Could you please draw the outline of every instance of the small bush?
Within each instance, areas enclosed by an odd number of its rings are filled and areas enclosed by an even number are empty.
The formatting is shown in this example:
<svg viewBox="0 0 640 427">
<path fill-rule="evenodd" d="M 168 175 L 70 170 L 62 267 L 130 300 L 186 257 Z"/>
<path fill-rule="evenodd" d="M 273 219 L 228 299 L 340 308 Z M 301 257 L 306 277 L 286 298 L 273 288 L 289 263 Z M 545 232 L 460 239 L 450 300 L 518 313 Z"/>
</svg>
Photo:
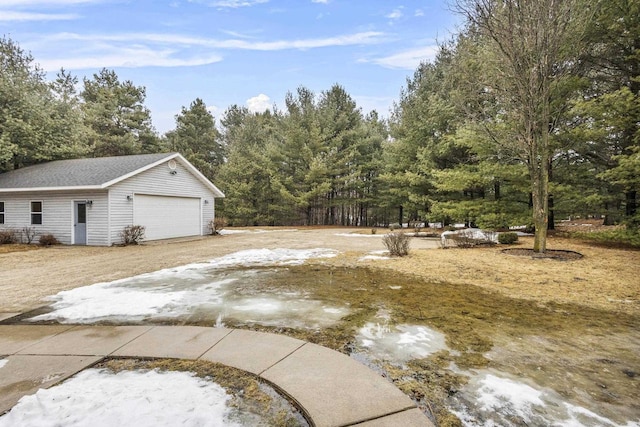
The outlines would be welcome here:
<svg viewBox="0 0 640 427">
<path fill-rule="evenodd" d="M 389 225 L 389 229 L 392 231 L 396 230 L 401 228 L 401 225 L 398 223 L 393 223 Z"/>
<path fill-rule="evenodd" d="M 145 232 L 145 227 L 138 225 L 130 225 L 125 227 L 123 231 L 120 233 L 123 245 L 137 245 L 141 243 L 144 238 Z"/>
<path fill-rule="evenodd" d="M 519 238 L 518 239 L 518 234 L 514 232 L 503 232 L 498 235 L 498 242 L 501 244 L 513 244 L 517 242 Z"/>
<path fill-rule="evenodd" d="M 512 244 L 518 241 L 518 237 L 517 233 L 513 232 L 507 232 L 503 233 L 498 234 L 498 242 L 501 244 Z"/>
<path fill-rule="evenodd" d="M 221 230 L 225 228 L 227 224 L 226 218 L 222 217 L 217 217 L 211 220 L 210 220 L 208 225 L 210 232 L 211 235 L 219 235 Z"/>
<path fill-rule="evenodd" d="M 17 236 L 14 230 L 7 229 L 5 230 L 0 230 L 0 244 L 14 244 L 18 242 Z"/>
<path fill-rule="evenodd" d="M 48 246 L 59 245 L 60 243 L 56 237 L 54 235 L 50 234 L 44 234 L 40 236 L 39 240 L 39 244 L 42 246 Z"/>
<path fill-rule="evenodd" d="M 31 244 L 33 241 L 35 237 L 36 233 L 36 231 L 34 227 L 24 227 L 22 230 L 22 234 L 25 238 L 26 239 L 26 243 Z"/>
<path fill-rule="evenodd" d="M 399 232 L 393 232 L 386 234 L 383 238 L 383 243 L 389 252 L 391 256 L 398 256 L 400 257 L 408 255 L 409 251 L 409 247 L 410 239 L 405 233 Z"/>
<path fill-rule="evenodd" d="M 377 230 L 376 228 L 372 228 L 371 230 L 371 234 L 373 235 L 377 234 Z"/>
</svg>

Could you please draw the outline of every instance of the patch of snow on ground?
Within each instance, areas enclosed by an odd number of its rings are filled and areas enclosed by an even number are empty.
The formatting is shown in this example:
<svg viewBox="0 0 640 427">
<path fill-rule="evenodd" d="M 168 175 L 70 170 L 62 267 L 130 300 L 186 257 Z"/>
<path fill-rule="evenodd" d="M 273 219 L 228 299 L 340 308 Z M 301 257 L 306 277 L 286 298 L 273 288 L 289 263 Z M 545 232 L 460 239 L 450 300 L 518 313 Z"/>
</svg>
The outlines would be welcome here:
<svg viewBox="0 0 640 427">
<path fill-rule="evenodd" d="M 250 230 L 231 230 L 223 229 L 218 232 L 220 236 L 221 235 L 226 235 L 241 234 L 250 233 Z"/>
<path fill-rule="evenodd" d="M 249 233 L 259 234 L 264 233 L 277 233 L 292 232 L 296 232 L 300 230 L 296 229 L 288 229 L 266 230 L 262 229 L 246 230 L 224 229 L 219 232 L 220 235 L 244 234 Z"/>
<path fill-rule="evenodd" d="M 417 325 L 402 325 L 390 326 L 386 323 L 378 323 L 368 322 L 359 332 L 357 339 L 360 345 L 367 348 L 367 353 L 380 360 L 387 360 L 393 363 L 400 364 L 414 358 L 424 358 L 431 354 L 446 348 L 444 335 L 425 326 Z"/>
<path fill-rule="evenodd" d="M 0 359 L 0 369 L 4 367 L 8 362 L 8 360 L 6 359 Z"/>
<path fill-rule="evenodd" d="M 24 397 L 6 414 L 0 418 L 0 427 L 18 426 L 62 426 L 68 427 L 134 425 L 138 427 L 209 426 L 234 427 L 242 425 L 233 420 L 234 412 L 227 405 L 229 397 L 224 389 L 217 384 L 197 377 L 193 374 L 184 372 L 126 371 L 115 373 L 106 370 L 88 369 L 59 385 L 48 389 L 40 389 L 36 394 Z"/>
<path fill-rule="evenodd" d="M 210 261 L 210 267 L 223 268 L 242 266 L 275 265 L 299 265 L 312 258 L 329 258 L 337 256 L 338 252 L 334 250 L 322 248 L 308 249 L 252 249 L 236 252 Z"/>
<path fill-rule="evenodd" d="M 579 406 L 566 402 L 563 397 L 552 390 L 539 388 L 534 385 L 524 383 L 521 378 L 509 378 L 507 374 L 486 370 L 472 377 L 468 384 L 456 395 L 453 411 L 461 420 L 466 427 L 521 426 L 519 425 L 570 427 L 640 427 L 637 422 L 628 422 L 622 425 Z"/>
<path fill-rule="evenodd" d="M 297 265 L 308 259 L 336 256 L 336 251 L 325 249 L 296 250 L 292 249 L 257 249 L 237 252 L 203 263 L 192 264 L 136 276 L 107 283 L 101 283 L 61 292 L 49 298 L 54 301 L 51 305 L 51 311 L 29 319 L 33 321 L 55 320 L 61 323 L 93 323 L 99 321 L 129 321 L 138 322 L 147 320 L 196 319 L 214 324 L 221 322 L 221 318 L 231 318 L 242 323 L 311 328 L 331 326 L 350 311 L 345 307 L 325 307 L 321 301 L 310 299 L 302 293 L 275 292 L 264 290 L 259 286 L 263 279 L 278 273 L 270 269 L 238 270 L 231 269 L 238 266 Z"/>
<path fill-rule="evenodd" d="M 391 259 L 388 255 L 388 251 L 386 250 L 376 250 L 370 252 L 366 255 L 362 257 L 359 258 L 359 261 L 374 260 L 387 260 Z"/>
<path fill-rule="evenodd" d="M 334 235 L 344 237 L 353 237 L 374 238 L 378 238 L 383 237 L 386 235 L 384 234 L 370 234 L 350 233 L 337 233 Z"/>
</svg>

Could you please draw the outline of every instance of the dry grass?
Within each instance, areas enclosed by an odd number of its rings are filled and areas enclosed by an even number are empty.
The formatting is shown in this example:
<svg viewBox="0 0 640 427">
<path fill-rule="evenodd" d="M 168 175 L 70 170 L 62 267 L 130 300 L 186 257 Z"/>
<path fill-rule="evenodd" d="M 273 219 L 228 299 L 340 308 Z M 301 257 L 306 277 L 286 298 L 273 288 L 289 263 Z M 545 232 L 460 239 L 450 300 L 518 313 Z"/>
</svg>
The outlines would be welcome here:
<svg viewBox="0 0 640 427">
<path fill-rule="evenodd" d="M 15 252 L 21 252 L 33 250 L 38 249 L 40 249 L 40 247 L 36 245 L 20 244 L 14 244 L 10 245 L 0 245 L 0 254 L 3 254 Z"/>
<path fill-rule="evenodd" d="M 535 259 L 504 254 L 501 246 L 463 249 L 412 250 L 409 256 L 384 263 L 370 263 L 376 268 L 390 269 L 412 274 L 433 282 L 448 282 L 472 285 L 499 292 L 509 297 L 536 300 L 542 303 L 554 302 L 579 304 L 603 309 L 640 314 L 640 251 L 602 248 L 567 239 L 549 238 L 549 249 L 559 249 L 576 251 L 584 255 L 583 259 L 572 261 L 562 261 L 547 259 Z M 520 247 L 532 247 L 533 238 L 520 238 Z"/>
</svg>

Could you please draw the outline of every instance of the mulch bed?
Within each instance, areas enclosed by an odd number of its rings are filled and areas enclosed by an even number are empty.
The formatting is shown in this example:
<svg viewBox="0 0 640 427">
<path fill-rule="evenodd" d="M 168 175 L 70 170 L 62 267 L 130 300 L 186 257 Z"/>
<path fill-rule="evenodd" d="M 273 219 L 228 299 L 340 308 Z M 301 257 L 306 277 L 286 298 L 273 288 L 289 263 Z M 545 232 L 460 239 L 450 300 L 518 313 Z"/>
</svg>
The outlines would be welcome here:
<svg viewBox="0 0 640 427">
<path fill-rule="evenodd" d="M 548 250 L 544 253 L 536 253 L 533 249 L 517 248 L 511 248 L 507 249 L 503 249 L 502 252 L 509 255 L 518 256 L 527 256 L 536 259 L 551 259 L 563 261 L 570 261 L 577 260 L 583 258 L 582 254 L 578 252 L 567 250 Z"/>
</svg>

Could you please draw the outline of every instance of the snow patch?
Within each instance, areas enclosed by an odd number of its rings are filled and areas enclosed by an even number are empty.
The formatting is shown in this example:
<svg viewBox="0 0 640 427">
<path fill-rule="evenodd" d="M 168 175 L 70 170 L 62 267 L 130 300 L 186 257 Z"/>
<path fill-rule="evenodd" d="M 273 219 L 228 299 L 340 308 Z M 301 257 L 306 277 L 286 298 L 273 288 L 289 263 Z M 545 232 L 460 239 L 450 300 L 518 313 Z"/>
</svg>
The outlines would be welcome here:
<svg viewBox="0 0 640 427">
<path fill-rule="evenodd" d="M 112 425 L 135 425 L 139 427 L 206 426 L 238 427 L 242 424 L 232 420 L 236 413 L 226 405 L 230 398 L 222 387 L 215 383 L 199 378 L 189 372 L 129 371 L 114 373 L 106 370 L 88 369 L 61 384 L 49 389 L 40 389 L 33 395 L 23 397 L 9 412 L 0 418 L 0 427 L 23 426 L 63 425 L 69 427 Z"/>
<path fill-rule="evenodd" d="M 8 359 L 0 359 L 0 369 L 4 367 L 8 362 Z"/>
<path fill-rule="evenodd" d="M 377 238 L 384 237 L 385 234 L 370 234 L 350 233 L 337 233 L 334 235 L 344 237 L 352 237 L 371 238 Z"/>
<path fill-rule="evenodd" d="M 273 269 L 233 270 L 239 266 L 296 265 L 304 263 L 307 259 L 332 257 L 337 255 L 337 251 L 319 248 L 302 250 L 290 249 L 265 249 L 245 250 L 214 259 L 207 263 L 198 263 L 167 269 L 106 283 L 100 283 L 61 292 L 49 298 L 54 301 L 51 305 L 51 311 L 29 319 L 31 321 L 55 320 L 61 323 L 93 323 L 99 321 L 133 321 L 164 320 L 193 318 L 219 325 L 222 318 L 232 318 L 242 323 L 256 323 L 272 326 L 285 326 L 307 328 L 327 327 L 333 324 L 349 312 L 348 308 L 334 307 L 325 307 L 321 301 L 310 299 L 298 292 L 275 292 L 264 290 L 259 286 L 263 279 L 278 272 Z"/>
<path fill-rule="evenodd" d="M 527 384 L 518 378 L 509 378 L 506 374 L 488 370 L 484 370 L 473 376 L 466 387 L 458 393 L 453 411 L 461 420 L 466 427 L 492 426 L 549 425 L 560 427 L 640 427 L 638 422 L 631 421 L 622 425 L 582 407 L 566 402 L 562 396 L 552 390 L 537 387 L 531 384 Z"/>
</svg>

